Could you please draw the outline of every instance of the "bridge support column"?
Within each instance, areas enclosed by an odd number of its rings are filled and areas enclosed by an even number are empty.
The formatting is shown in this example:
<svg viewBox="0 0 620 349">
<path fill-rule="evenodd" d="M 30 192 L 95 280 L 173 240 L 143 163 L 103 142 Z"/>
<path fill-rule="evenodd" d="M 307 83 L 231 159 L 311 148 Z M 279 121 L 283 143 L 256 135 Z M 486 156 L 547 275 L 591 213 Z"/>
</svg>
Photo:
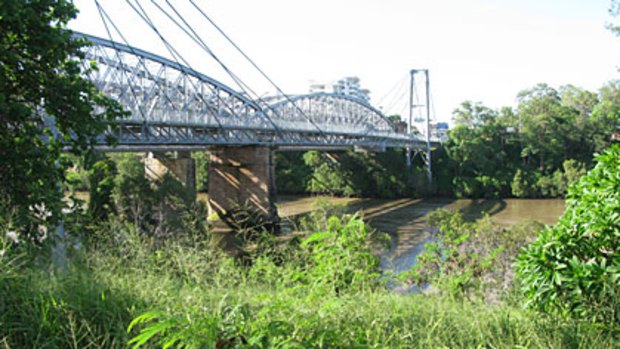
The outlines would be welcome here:
<svg viewBox="0 0 620 349">
<path fill-rule="evenodd" d="M 147 157 L 144 159 L 146 176 L 152 180 L 156 180 L 162 178 L 167 172 L 178 180 L 185 186 L 195 191 L 196 182 L 195 175 L 195 162 L 191 157 L 191 153 L 187 151 L 184 152 L 176 152 L 174 156 L 171 157 L 159 152 L 152 153 L 148 153 Z"/>
<path fill-rule="evenodd" d="M 275 206 L 275 152 L 272 148 L 266 147 L 250 146 L 246 147 L 214 147 L 210 149 L 210 156 L 208 176 L 209 215 L 216 214 L 225 222 L 230 222 L 231 214 L 238 209 L 248 209 L 260 215 L 266 222 L 273 223 L 278 222 L 277 210 Z"/>
</svg>

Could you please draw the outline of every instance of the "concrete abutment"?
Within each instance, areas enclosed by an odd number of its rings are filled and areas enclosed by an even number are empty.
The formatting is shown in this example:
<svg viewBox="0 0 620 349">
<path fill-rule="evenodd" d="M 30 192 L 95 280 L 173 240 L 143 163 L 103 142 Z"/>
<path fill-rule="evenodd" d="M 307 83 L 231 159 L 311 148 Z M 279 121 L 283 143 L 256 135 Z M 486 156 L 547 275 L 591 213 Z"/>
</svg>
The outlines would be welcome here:
<svg viewBox="0 0 620 349">
<path fill-rule="evenodd" d="M 182 152 L 176 152 L 171 155 L 167 155 L 161 152 L 149 152 L 144 160 L 145 168 L 146 177 L 152 180 L 156 180 L 160 179 L 167 173 L 171 175 L 182 183 L 183 185 L 192 190 L 196 190 L 195 163 L 189 151 Z"/>
<path fill-rule="evenodd" d="M 213 232 L 217 234 L 239 232 L 238 228 L 248 223 L 245 227 L 252 227 L 252 223 L 258 223 L 257 228 L 277 231 L 279 219 L 275 203 L 276 190 L 275 183 L 275 148 L 267 147 L 250 146 L 236 147 L 209 147 L 208 186 L 208 201 L 209 217 L 214 225 Z M 149 153 L 144 160 L 146 176 L 153 180 L 159 179 L 168 173 L 193 190 L 196 188 L 195 164 L 190 152 L 162 153 Z"/>
<path fill-rule="evenodd" d="M 208 180 L 209 216 L 216 215 L 225 222 L 231 219 L 231 214 L 239 210 L 248 210 L 261 216 L 262 221 L 275 223 L 279 220 L 275 203 L 275 150 L 269 147 L 245 146 L 247 147 L 210 147 L 210 154 Z"/>
</svg>

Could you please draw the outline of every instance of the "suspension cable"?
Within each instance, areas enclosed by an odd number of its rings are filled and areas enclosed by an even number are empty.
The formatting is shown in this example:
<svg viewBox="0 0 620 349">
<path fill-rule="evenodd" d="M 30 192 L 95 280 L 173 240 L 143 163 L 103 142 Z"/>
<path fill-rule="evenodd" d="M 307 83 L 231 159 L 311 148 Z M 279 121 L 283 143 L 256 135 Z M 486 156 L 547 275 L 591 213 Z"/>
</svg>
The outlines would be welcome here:
<svg viewBox="0 0 620 349">
<path fill-rule="evenodd" d="M 171 54 L 178 56 L 184 63 L 186 65 L 191 67 L 189 63 L 167 40 L 156 27 L 138 0 L 135 1 L 140 10 L 138 10 L 129 0 L 125 0 L 132 8 L 159 37 Z M 247 93 L 243 88 L 244 83 L 219 59 L 211 50 L 206 51 L 210 54 L 231 77 L 244 92 Z M 257 112 L 261 112 L 259 115 L 263 116 L 273 127 L 277 133 L 281 133 L 281 131 L 273 121 L 268 116 L 263 113 L 261 111 L 260 107 L 258 106 Z M 174 23 L 182 29 L 184 29 L 166 13 L 164 12 Z M 188 33 L 184 30 L 188 35 Z"/>
<path fill-rule="evenodd" d="M 140 4 L 137 1 L 137 5 L 141 8 L 139 10 L 128 0 L 126 0 L 127 3 L 150 28 L 155 32 L 171 55 L 173 59 L 181 68 L 184 73 L 189 73 L 185 68 L 186 67 L 195 72 L 197 72 L 182 55 L 168 42 L 154 25 Z M 218 100 L 224 105 L 226 109 L 233 114 L 236 113 L 234 109 L 228 105 L 211 85 L 207 83 L 207 85 L 215 95 Z M 217 116 L 217 115 L 213 115 L 219 127 L 225 128 Z M 201 94 L 197 94 L 204 103 L 208 105 L 208 103 Z M 198 89 L 190 78 L 189 80 L 193 88 Z M 142 13 L 139 11 L 142 10 Z"/>
<path fill-rule="evenodd" d="M 117 33 L 132 53 L 132 54 L 137 55 L 137 54 L 133 47 L 129 43 L 128 41 L 105 10 L 101 5 L 99 5 L 101 13 L 103 13 Z M 230 109 L 226 103 L 213 88 L 213 87 L 208 84 L 207 85 L 211 90 L 216 95 L 218 100 L 224 104 L 230 112 L 234 114 L 234 110 Z M 156 78 L 150 71 L 146 65 L 143 60 L 139 60 L 140 64 L 144 69 L 148 76 L 154 80 L 156 80 Z M 217 115 L 214 114 L 213 116 L 216 122 L 221 129 L 223 126 Z M 113 47 L 116 47 L 114 40 L 108 30 L 108 35 Z M 170 98 L 167 93 L 164 93 L 165 98 L 167 99 L 170 104 L 174 106 L 173 102 Z M 198 94 L 199 98 L 206 104 L 209 104 L 204 98 L 201 94 Z M 181 67 L 183 67 L 175 57 L 173 57 L 176 63 Z M 190 78 L 190 82 L 195 89 L 196 87 Z M 104 20 L 104 26 L 105 24 L 105 18 Z M 97 3 L 99 1 L 95 0 Z"/>
<path fill-rule="evenodd" d="M 241 48 L 218 26 L 193 0 L 189 0 L 193 7 L 219 32 L 241 55 L 279 92 L 288 102 L 292 104 L 295 109 L 309 121 L 312 125 L 316 127 L 320 134 L 323 134 L 323 132 L 313 120 L 307 116 L 295 102 L 263 71 Z M 171 6 L 168 0 L 165 1 Z"/>
<path fill-rule="evenodd" d="M 246 84 L 223 63 L 215 54 L 211 49 L 202 42 L 197 41 L 191 33 L 181 25 L 167 12 L 158 4 L 152 0 L 150 1 L 165 15 L 178 27 L 186 33 L 189 37 L 209 54 L 222 68 L 233 80 L 244 93 L 249 94 L 245 89 L 252 90 Z M 173 7 L 173 10 L 185 24 L 187 26 L 189 26 L 183 17 L 181 17 Z M 135 0 L 138 5 L 142 11 L 144 15 L 148 17 L 145 10 L 139 4 L 138 0 Z M 192 28 L 190 26 L 190 30 L 196 35 Z"/>
<path fill-rule="evenodd" d="M 121 73 L 128 81 L 125 70 L 122 67 L 124 64 L 122 59 L 117 49 L 107 22 L 106 22 L 105 17 L 108 17 L 109 18 L 101 6 L 98 0 L 95 0 L 96 7 L 104 25 L 104 27 L 114 49 L 115 54 L 121 65 Z M 133 85 L 129 84 L 129 88 L 136 102 L 139 101 Z M 140 105 L 138 105 L 138 109 L 144 120 L 146 121 L 146 116 Z"/>
<path fill-rule="evenodd" d="M 254 91 L 238 76 L 231 71 L 215 54 L 196 32 L 193 28 L 177 10 L 174 6 L 167 2 L 168 5 L 180 20 L 184 23 L 184 27 L 155 1 L 151 0 L 152 3 L 178 27 L 186 33 L 198 46 L 204 50 L 225 70 L 243 91 L 249 95 L 250 91 L 255 97 L 259 95 Z"/>
<path fill-rule="evenodd" d="M 153 1 L 150 1 L 178 27 L 186 33 L 197 45 L 208 53 L 224 70 L 233 80 L 243 92 L 250 96 L 259 96 L 249 86 L 228 68 L 202 40 L 180 14 L 173 7 L 172 9 L 188 28 L 193 33 L 191 33 L 157 3 Z M 282 132 L 271 118 L 263 113 L 261 113 L 263 117 L 265 117 L 278 133 Z M 144 13 L 144 9 L 140 6 L 141 9 Z"/>
</svg>

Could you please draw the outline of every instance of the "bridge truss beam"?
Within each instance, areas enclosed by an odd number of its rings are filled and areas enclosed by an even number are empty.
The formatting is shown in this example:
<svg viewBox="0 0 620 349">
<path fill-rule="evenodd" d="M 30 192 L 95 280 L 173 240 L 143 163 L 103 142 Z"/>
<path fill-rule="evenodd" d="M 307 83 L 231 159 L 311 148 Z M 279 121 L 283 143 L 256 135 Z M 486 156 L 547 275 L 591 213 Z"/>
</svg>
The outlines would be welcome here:
<svg viewBox="0 0 620 349">
<path fill-rule="evenodd" d="M 227 86 L 188 67 L 166 58 L 126 45 L 76 32 L 75 36 L 89 40 L 93 44 L 85 48 L 84 66 L 90 66 L 94 61 L 98 67 L 87 76 L 103 93 L 119 101 L 129 112 L 129 117 L 111 124 L 107 133 L 98 139 L 99 149 L 110 150 L 105 144 L 105 136 L 112 136 L 116 138 L 118 146 L 125 149 L 160 149 L 184 147 L 217 146 L 239 146 L 248 145 L 278 147 L 322 148 L 354 146 L 383 149 L 389 147 L 407 147 L 414 149 L 424 147 L 424 140 L 418 136 L 396 133 L 393 126 L 380 111 L 360 100 L 346 96 L 322 93 L 282 98 L 265 107 Z"/>
</svg>

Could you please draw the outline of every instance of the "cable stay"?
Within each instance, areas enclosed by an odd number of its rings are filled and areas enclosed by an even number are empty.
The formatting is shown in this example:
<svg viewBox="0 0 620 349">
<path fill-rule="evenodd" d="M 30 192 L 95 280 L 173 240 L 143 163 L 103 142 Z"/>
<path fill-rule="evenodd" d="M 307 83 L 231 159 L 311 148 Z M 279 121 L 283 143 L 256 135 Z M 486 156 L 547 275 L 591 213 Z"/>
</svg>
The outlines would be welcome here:
<svg viewBox="0 0 620 349">
<path fill-rule="evenodd" d="M 412 137 L 397 132 L 394 124 L 385 117 L 385 113 L 362 101 L 344 96 L 308 94 L 296 96 L 288 95 L 207 13 L 196 0 L 189 0 L 184 4 L 168 0 L 157 1 L 125 0 L 123 4 L 131 9 L 128 13 L 138 16 L 132 21 L 145 25 L 163 46 L 170 59 L 142 50 L 131 44 L 125 35 L 128 31 L 118 26 L 99 0 L 93 0 L 108 40 L 84 34 L 75 33 L 96 43 L 88 56 L 99 58 L 106 68 L 103 75 L 97 77 L 109 94 L 120 97 L 133 113 L 131 120 L 125 122 L 128 136 L 164 139 L 173 136 L 183 140 L 189 137 L 204 137 L 210 141 L 219 137 L 215 144 L 285 144 L 306 144 L 310 146 L 317 144 L 371 144 L 380 146 L 411 145 L 413 149 L 421 146 L 419 137 Z M 206 32 L 217 32 L 233 50 L 278 92 L 280 101 L 259 95 L 213 48 L 212 42 L 206 40 Z M 187 42 L 192 47 L 197 47 L 233 81 L 234 89 L 198 72 L 183 53 L 187 53 Z M 381 100 L 390 102 L 387 111 L 398 108 L 408 91 L 399 80 Z M 141 132 L 137 127 L 139 119 L 143 123 Z M 250 124 L 241 118 L 229 116 L 249 117 Z M 194 12 L 194 17 L 187 17 L 186 11 Z M 214 129 L 229 130 L 223 133 Z"/>
<path fill-rule="evenodd" d="M 262 69 L 238 46 L 211 18 L 207 15 L 203 9 L 196 4 L 194 0 L 189 0 L 193 7 L 216 29 L 238 52 L 277 90 L 277 92 L 281 95 L 290 103 L 314 126 L 316 127 L 318 131 L 322 134 L 323 132 L 320 128 L 311 118 L 307 117 L 303 111 L 298 107 L 288 94 L 285 93 Z M 166 0 L 167 4 L 170 1 Z"/>
<path fill-rule="evenodd" d="M 100 4 L 98 0 L 95 1 L 107 33 L 109 39 L 113 46 L 115 45 L 115 41 L 108 27 L 108 22 L 109 22 L 121 39 L 134 55 L 136 52 L 111 18 Z M 188 62 L 181 56 L 174 49 L 165 39 L 161 38 L 172 56 L 173 60 L 181 67 L 187 66 L 190 69 L 194 70 Z M 223 100 L 219 94 L 210 87 L 212 92 L 214 92 L 218 99 L 231 114 L 236 113 L 233 109 L 229 107 L 227 103 Z M 147 72 L 151 78 L 154 78 L 147 67 L 141 60 L 139 63 L 141 64 L 145 72 Z M 223 128 L 223 124 L 217 115 L 213 115 L 218 126 Z M 173 107 L 175 104 L 166 93 L 165 97 L 170 103 Z M 201 94 L 199 97 L 206 105 L 207 102 Z M 190 84 L 196 89 L 196 86 L 190 78 Z M 119 55 L 118 57 L 119 61 L 123 62 Z M 179 62 L 179 57 L 183 63 Z M 118 56 L 118 51 L 116 50 L 117 54 Z"/>
</svg>

